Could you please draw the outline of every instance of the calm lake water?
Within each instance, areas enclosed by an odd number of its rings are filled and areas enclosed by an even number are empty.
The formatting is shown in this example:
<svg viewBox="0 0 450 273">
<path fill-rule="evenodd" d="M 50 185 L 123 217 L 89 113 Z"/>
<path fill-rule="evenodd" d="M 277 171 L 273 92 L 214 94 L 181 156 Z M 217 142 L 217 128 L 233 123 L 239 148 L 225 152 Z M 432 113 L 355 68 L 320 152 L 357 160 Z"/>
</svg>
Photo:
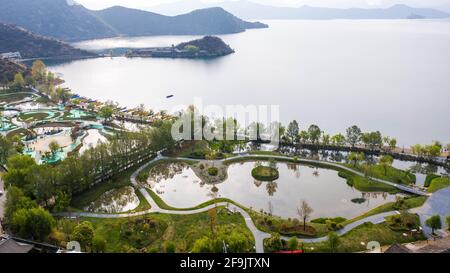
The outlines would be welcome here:
<svg viewBox="0 0 450 273">
<path fill-rule="evenodd" d="M 251 171 L 255 166 L 255 162 L 233 163 L 228 170 L 228 177 L 224 182 L 215 185 L 218 197 L 226 197 L 246 206 L 258 210 L 262 209 L 268 213 L 271 207 L 273 214 L 284 217 L 297 217 L 297 208 L 302 200 L 306 200 L 314 210 L 312 217 L 335 217 L 340 216 L 348 218 L 352 218 L 384 203 L 394 201 L 396 196 L 385 193 L 363 193 L 347 185 L 346 180 L 339 177 L 336 171 L 324 169 L 317 169 L 302 165 L 279 163 L 277 165 L 280 175 L 279 179 L 273 182 L 257 182 L 251 175 Z M 183 163 L 164 163 L 153 168 L 150 173 L 149 186 L 156 193 L 168 204 L 175 207 L 186 208 L 195 206 L 213 198 L 213 186 L 202 182 L 195 174 L 193 170 Z M 366 198 L 365 202 L 358 204 L 351 201 L 356 198 Z"/>
<path fill-rule="evenodd" d="M 349 125 L 358 124 L 365 130 L 378 130 L 387 135 L 398 138 L 401 145 L 430 142 L 434 139 L 450 143 L 450 133 L 448 129 L 450 92 L 450 20 L 366 20 L 360 21 L 332 20 L 328 21 L 267 21 L 271 28 L 220 36 L 237 51 L 234 55 L 212 60 L 186 60 L 135 58 L 99 58 L 52 65 L 51 70 L 62 74 L 68 86 L 78 93 L 95 99 L 116 101 L 126 106 L 134 107 L 142 103 L 156 110 L 171 109 L 175 106 L 192 104 L 194 97 L 202 98 L 204 104 L 233 105 L 239 104 L 250 105 L 280 105 L 281 122 L 298 119 L 303 128 L 314 122 L 330 133 L 343 132 Z M 88 41 L 76 45 L 86 49 L 159 46 L 175 44 L 197 37 L 186 36 L 162 36 L 156 37 L 123 38 Z M 175 95 L 171 100 L 164 99 L 169 93 Z"/>
</svg>

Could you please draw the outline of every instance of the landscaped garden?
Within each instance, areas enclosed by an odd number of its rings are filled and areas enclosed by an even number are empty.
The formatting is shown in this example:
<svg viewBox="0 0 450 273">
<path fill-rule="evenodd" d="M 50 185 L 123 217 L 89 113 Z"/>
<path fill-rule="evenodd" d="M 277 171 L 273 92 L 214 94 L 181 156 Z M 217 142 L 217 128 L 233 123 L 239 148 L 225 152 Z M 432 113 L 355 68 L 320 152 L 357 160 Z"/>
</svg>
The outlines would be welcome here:
<svg viewBox="0 0 450 273">
<path fill-rule="evenodd" d="M 244 219 L 240 214 L 230 212 L 224 207 L 219 207 L 206 212 L 188 215 L 150 214 L 145 216 L 121 219 L 98 219 L 88 218 L 82 219 L 91 223 L 93 237 L 103 238 L 108 241 L 103 250 L 107 252 L 195 252 L 223 252 L 223 240 L 227 244 L 230 252 L 253 252 L 254 238 L 246 226 Z M 74 238 L 75 222 L 63 219 L 59 221 L 57 229 L 52 236 L 57 243 L 63 245 Z M 89 252 L 92 248 L 92 239 L 87 243 L 83 243 L 82 247 Z"/>
</svg>

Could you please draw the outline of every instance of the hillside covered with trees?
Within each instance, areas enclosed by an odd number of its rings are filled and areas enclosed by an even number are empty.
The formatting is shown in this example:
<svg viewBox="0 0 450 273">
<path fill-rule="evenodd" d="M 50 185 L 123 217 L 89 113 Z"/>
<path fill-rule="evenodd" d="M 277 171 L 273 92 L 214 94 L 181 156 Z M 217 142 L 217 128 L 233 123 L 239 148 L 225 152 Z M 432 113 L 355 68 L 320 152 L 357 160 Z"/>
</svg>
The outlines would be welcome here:
<svg viewBox="0 0 450 273">
<path fill-rule="evenodd" d="M 19 51 L 23 59 L 32 58 L 38 58 L 61 57 L 73 58 L 92 57 L 97 55 L 80 49 L 77 49 L 61 41 L 45 37 L 38 35 L 19 27 L 12 25 L 0 23 L 0 53 Z"/>
</svg>

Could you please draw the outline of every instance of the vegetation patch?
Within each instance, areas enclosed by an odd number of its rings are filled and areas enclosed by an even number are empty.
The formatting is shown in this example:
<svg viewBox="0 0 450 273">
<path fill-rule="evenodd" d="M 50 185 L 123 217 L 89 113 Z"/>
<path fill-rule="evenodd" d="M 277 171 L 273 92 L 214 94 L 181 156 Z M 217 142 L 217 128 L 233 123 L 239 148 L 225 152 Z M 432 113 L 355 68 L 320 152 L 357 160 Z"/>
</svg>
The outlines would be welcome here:
<svg viewBox="0 0 450 273">
<path fill-rule="evenodd" d="M 261 181 L 273 181 L 279 178 L 279 173 L 277 169 L 272 167 L 264 166 L 258 166 L 254 168 L 251 173 L 254 179 Z"/>
<path fill-rule="evenodd" d="M 439 178 L 440 176 L 436 174 L 427 174 L 426 178 L 424 182 L 424 187 L 429 187 L 433 179 L 434 180 L 435 178 Z"/>
<path fill-rule="evenodd" d="M 217 167 L 211 167 L 209 168 L 208 169 L 208 174 L 211 176 L 217 176 L 219 171 Z"/>
<path fill-rule="evenodd" d="M 317 243 L 306 243 L 302 245 L 306 252 L 358 252 L 367 250 L 366 246 L 368 242 L 375 241 L 379 242 L 383 246 L 395 243 L 406 243 L 427 239 L 422 233 L 407 233 L 407 236 L 403 236 L 405 232 L 394 229 L 390 227 L 389 223 L 374 224 L 367 222 L 350 231 L 332 242 L 328 241 Z M 415 216 L 417 220 L 417 222 L 419 217 Z"/>
<path fill-rule="evenodd" d="M 400 191 L 396 188 L 390 185 L 379 182 L 373 181 L 368 178 L 357 175 L 347 171 L 339 171 L 338 174 L 340 177 L 346 179 L 348 185 L 354 187 L 358 190 L 364 192 L 386 192 L 395 193 Z"/>
<path fill-rule="evenodd" d="M 39 121 L 47 119 L 50 115 L 48 113 L 40 112 L 36 112 L 34 113 L 21 113 L 18 118 L 20 120 L 26 122 L 30 122 Z"/>
<path fill-rule="evenodd" d="M 326 224 L 312 222 L 305 225 L 296 218 L 292 219 L 284 219 L 280 217 L 268 215 L 268 214 L 256 212 L 257 211 L 250 210 L 248 212 L 252 219 L 255 224 L 259 230 L 269 233 L 273 233 L 275 232 L 287 236 L 319 237 L 324 236 L 328 233 L 328 229 Z"/>
<path fill-rule="evenodd" d="M 429 187 L 428 186 L 428 191 L 429 193 L 433 193 L 439 190 L 450 186 L 450 178 L 446 177 L 440 177 L 432 180 Z"/>
<path fill-rule="evenodd" d="M 358 220 L 374 215 L 386 212 L 397 210 L 405 210 L 422 206 L 427 200 L 427 196 L 413 196 L 400 199 L 395 202 L 390 202 L 379 206 L 359 216 L 352 219 L 347 220 L 341 223 L 344 225 L 347 225 Z"/>
<path fill-rule="evenodd" d="M 205 247 L 202 241 L 210 240 L 216 236 L 224 239 L 228 245 L 233 246 L 234 238 L 231 234 L 241 234 L 236 242 L 240 242 L 245 246 L 244 252 L 250 252 L 254 244 L 254 239 L 251 233 L 246 226 L 244 218 L 238 213 L 231 213 L 223 207 L 217 207 L 217 213 L 208 212 L 186 215 L 152 214 L 138 217 L 122 219 L 101 219 L 85 218 L 84 220 L 89 221 L 93 227 L 94 237 L 107 238 L 105 252 L 124 253 L 184 252 L 195 252 L 201 247 Z M 63 224 L 58 224 L 58 232 L 64 234 L 60 238 L 71 238 L 64 233 L 70 233 L 70 229 L 65 231 Z M 216 249 L 218 253 L 222 251 L 223 244 L 221 241 L 220 248 Z M 214 248 L 206 252 L 215 252 Z M 67 221 L 65 218 L 59 222 Z M 240 249 L 233 249 L 238 252 Z"/>
<path fill-rule="evenodd" d="M 391 166 L 383 165 L 360 165 L 346 164 L 345 166 L 349 167 L 366 174 L 371 177 L 381 179 L 400 184 L 405 184 L 407 185 L 416 183 L 416 176 L 410 172 L 397 169 Z"/>
</svg>

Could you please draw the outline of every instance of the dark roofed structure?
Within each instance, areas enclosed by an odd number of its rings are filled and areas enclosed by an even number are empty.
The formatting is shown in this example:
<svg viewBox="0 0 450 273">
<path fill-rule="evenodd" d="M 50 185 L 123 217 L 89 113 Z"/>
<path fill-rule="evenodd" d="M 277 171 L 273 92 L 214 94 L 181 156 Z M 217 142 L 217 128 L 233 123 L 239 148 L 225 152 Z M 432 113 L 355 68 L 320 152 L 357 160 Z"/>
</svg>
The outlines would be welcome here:
<svg viewBox="0 0 450 273">
<path fill-rule="evenodd" d="M 5 253 L 28 253 L 33 250 L 34 246 L 32 245 L 18 242 L 11 238 L 1 238 L 0 241 L 0 254 Z"/>
<path fill-rule="evenodd" d="M 412 251 L 406 247 L 400 244 L 398 244 L 396 243 L 389 247 L 384 253 L 412 253 Z"/>
</svg>

